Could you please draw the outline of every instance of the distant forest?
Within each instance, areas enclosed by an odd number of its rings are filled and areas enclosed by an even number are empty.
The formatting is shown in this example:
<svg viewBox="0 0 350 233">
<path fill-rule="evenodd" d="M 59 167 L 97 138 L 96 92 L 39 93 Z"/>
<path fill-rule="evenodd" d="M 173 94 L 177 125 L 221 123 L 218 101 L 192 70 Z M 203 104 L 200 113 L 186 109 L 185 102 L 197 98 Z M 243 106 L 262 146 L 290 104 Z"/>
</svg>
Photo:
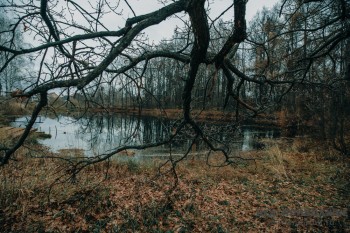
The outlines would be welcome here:
<svg viewBox="0 0 350 233">
<path fill-rule="evenodd" d="M 340 16 L 337 1 L 326 1 L 322 4 L 300 4 L 300 0 L 280 8 L 283 1 L 270 10 L 264 8 L 254 18 L 247 29 L 247 40 L 234 46 L 234 51 L 229 54 L 229 58 L 232 63 L 228 63 L 226 69 L 218 69 L 216 65 L 209 62 L 212 56 L 218 53 L 230 35 L 233 21 L 225 22 L 218 20 L 210 29 L 210 41 L 206 60 L 199 67 L 192 95 L 192 107 L 198 109 L 224 109 L 228 111 L 259 112 L 285 111 L 303 120 L 312 118 L 320 120 L 335 115 L 339 117 L 350 111 L 349 98 L 349 64 L 350 44 L 348 26 L 348 22 L 339 20 Z M 177 29 L 171 40 L 164 40 L 159 45 L 146 47 L 145 50 L 160 50 L 170 53 L 164 57 L 156 57 L 142 62 L 115 78 L 113 73 L 104 75 L 97 81 L 103 84 L 91 94 L 91 99 L 102 106 L 109 107 L 136 107 L 141 106 L 145 108 L 182 108 L 182 96 L 189 65 L 184 56 L 182 62 L 172 58 L 172 53 L 177 53 L 181 60 L 180 54 L 190 54 L 193 37 L 188 30 Z M 118 58 L 111 66 L 119 67 L 127 61 Z"/>
<path fill-rule="evenodd" d="M 192 110 L 212 111 L 217 110 L 234 113 L 236 120 L 261 114 L 274 115 L 282 124 L 308 124 L 320 128 L 320 138 L 333 140 L 335 147 L 347 152 L 344 136 L 347 116 L 350 112 L 350 3 L 345 0 L 282 0 L 271 9 L 262 8 L 250 23 L 246 23 L 246 0 L 236 0 L 214 18 L 209 17 L 211 5 L 220 3 L 213 1 L 193 0 L 162 1 L 158 8 L 147 14 L 137 15 L 128 1 L 117 1 L 113 3 L 103 0 L 88 4 L 69 1 L 65 4 L 59 1 L 28 1 L 28 5 L 14 1 L 1 0 L 0 61 L 0 90 L 2 95 L 33 99 L 38 103 L 32 115 L 34 119 L 48 103 L 48 95 L 54 92 L 68 103 L 78 100 L 79 106 L 88 109 L 180 109 L 183 114 L 183 121 L 177 132 L 187 125 L 191 126 L 195 132 L 205 140 L 203 133 L 192 117 Z M 154 27 L 170 18 L 182 19 L 181 24 L 177 26 L 171 39 L 164 40 L 156 44 L 151 42 L 143 32 L 150 27 Z M 115 22 L 124 22 L 120 27 L 110 26 L 111 19 Z M 26 37 L 32 38 L 32 44 L 24 43 Z M 228 11 L 232 16 L 229 21 L 224 16 Z M 5 161 L 13 151 L 8 150 Z M 30 69 L 38 66 L 38 70 Z"/>
</svg>

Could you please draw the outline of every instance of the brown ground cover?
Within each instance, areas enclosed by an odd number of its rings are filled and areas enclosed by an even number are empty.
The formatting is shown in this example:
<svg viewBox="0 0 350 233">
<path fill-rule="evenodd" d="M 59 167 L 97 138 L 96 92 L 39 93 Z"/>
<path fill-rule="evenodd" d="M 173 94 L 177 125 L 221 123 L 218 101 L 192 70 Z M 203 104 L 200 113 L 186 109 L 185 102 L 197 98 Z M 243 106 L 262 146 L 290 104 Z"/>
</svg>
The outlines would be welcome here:
<svg viewBox="0 0 350 233">
<path fill-rule="evenodd" d="M 34 149 L 22 148 L 16 155 L 16 160 L 0 169 L 0 223 L 2 232 L 279 232 L 295 232 L 299 231 L 320 232 L 349 232 L 349 161 L 343 159 L 331 149 L 313 149 L 314 143 L 301 138 L 292 141 L 267 142 L 268 148 L 262 151 L 240 153 L 241 157 L 253 157 L 257 160 L 248 162 L 238 160 L 236 164 L 220 168 L 208 167 L 203 159 L 199 157 L 188 158 L 177 166 L 177 182 L 168 165 L 159 167 L 164 161 L 152 161 L 141 164 L 134 161 L 122 162 L 111 161 L 90 166 L 81 172 L 75 181 L 69 180 L 69 173 L 67 164 L 64 160 L 32 158 L 44 155 L 53 155 L 41 148 Z M 218 162 L 222 158 L 218 155 L 213 157 L 211 162 Z M 68 152 L 62 151 L 60 156 L 65 157 Z"/>
</svg>

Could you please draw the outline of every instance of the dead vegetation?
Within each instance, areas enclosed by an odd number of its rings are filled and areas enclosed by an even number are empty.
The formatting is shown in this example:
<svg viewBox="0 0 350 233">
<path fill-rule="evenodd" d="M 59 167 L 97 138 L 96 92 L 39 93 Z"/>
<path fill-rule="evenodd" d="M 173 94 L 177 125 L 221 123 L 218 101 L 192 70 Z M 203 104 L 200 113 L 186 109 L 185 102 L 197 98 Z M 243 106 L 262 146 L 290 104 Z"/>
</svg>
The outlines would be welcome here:
<svg viewBox="0 0 350 233">
<path fill-rule="evenodd" d="M 257 152 L 246 152 L 247 156 L 256 158 L 255 162 L 238 161 L 235 165 L 217 168 L 206 166 L 206 162 L 195 157 L 184 161 L 177 166 L 178 184 L 173 175 L 168 171 L 170 167 L 164 166 L 159 170 L 160 161 L 151 161 L 141 164 L 131 159 L 124 162 L 108 161 L 88 167 L 80 173 L 74 182 L 70 181 L 66 161 L 57 159 L 38 159 L 39 156 L 56 156 L 41 149 L 33 150 L 22 148 L 16 156 L 17 162 L 12 162 L 1 169 L 0 194 L 0 224 L 4 232 L 236 232 L 317 231 L 346 232 L 349 228 L 348 210 L 349 206 L 349 174 L 348 161 L 330 160 L 325 155 L 329 153 L 334 157 L 339 156 L 332 150 L 322 152 L 309 146 L 313 143 L 300 140 L 270 144 L 265 150 Z"/>
<path fill-rule="evenodd" d="M 0 106 L 1 108 L 0 115 L 10 116 L 14 116 L 21 115 L 30 114 L 32 109 L 33 109 L 34 103 L 26 100 L 11 99 L 3 98 L 5 97 L 0 97 Z"/>
</svg>

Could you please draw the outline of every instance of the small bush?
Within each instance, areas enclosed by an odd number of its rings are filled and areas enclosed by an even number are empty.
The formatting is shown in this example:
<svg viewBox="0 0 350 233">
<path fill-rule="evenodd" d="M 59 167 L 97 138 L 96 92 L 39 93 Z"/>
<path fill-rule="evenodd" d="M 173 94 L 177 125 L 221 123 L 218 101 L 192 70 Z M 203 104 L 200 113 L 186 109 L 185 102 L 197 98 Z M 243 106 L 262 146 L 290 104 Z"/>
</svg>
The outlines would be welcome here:
<svg viewBox="0 0 350 233">
<path fill-rule="evenodd" d="M 128 159 L 128 161 L 126 163 L 128 171 L 132 173 L 139 173 L 140 171 L 140 164 L 137 162 L 131 159 Z"/>
</svg>

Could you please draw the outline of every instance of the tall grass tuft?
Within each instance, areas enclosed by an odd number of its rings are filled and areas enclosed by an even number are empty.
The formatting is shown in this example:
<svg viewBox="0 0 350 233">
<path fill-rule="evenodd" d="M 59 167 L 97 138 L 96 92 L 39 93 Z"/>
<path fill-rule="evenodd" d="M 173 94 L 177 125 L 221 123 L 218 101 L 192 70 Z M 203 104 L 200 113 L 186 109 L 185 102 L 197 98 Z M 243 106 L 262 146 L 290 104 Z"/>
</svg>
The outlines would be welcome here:
<svg viewBox="0 0 350 233">
<path fill-rule="evenodd" d="M 264 165 L 273 175 L 279 179 L 290 179 L 289 175 L 287 174 L 287 170 L 286 166 L 287 166 L 292 163 L 292 158 L 289 157 L 287 153 L 283 153 L 277 145 L 269 148 L 266 152 L 268 163 Z"/>
</svg>

